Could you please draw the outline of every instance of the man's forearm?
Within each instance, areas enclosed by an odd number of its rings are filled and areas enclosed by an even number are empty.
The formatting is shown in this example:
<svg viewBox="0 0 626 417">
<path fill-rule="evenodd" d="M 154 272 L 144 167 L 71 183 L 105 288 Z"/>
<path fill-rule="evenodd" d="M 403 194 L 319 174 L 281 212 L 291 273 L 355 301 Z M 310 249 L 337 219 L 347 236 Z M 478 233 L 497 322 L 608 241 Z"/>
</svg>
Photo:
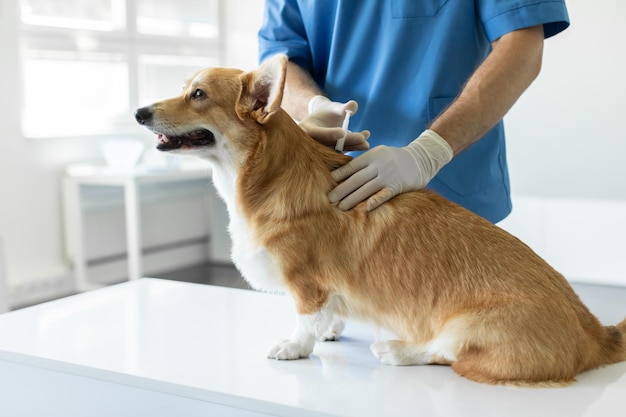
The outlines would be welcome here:
<svg viewBox="0 0 626 417">
<path fill-rule="evenodd" d="M 288 64 L 282 106 L 294 119 L 301 120 L 308 115 L 308 103 L 313 96 L 323 94 L 318 86 L 313 79 L 310 74 L 296 64 L 290 61 Z"/>
<path fill-rule="evenodd" d="M 506 34 L 493 43 L 493 50 L 470 78 L 458 97 L 432 124 L 430 128 L 446 139 L 456 155 L 468 147 L 486 133 L 501 120 L 540 72 L 543 49 L 543 26 L 537 26 Z"/>
</svg>

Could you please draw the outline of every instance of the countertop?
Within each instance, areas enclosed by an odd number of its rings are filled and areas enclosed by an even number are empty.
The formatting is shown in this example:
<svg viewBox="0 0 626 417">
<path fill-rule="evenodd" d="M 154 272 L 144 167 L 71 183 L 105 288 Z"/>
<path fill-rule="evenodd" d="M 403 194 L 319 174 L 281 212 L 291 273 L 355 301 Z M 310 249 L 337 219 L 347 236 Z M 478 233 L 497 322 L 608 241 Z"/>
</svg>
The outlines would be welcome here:
<svg viewBox="0 0 626 417">
<path fill-rule="evenodd" d="M 31 392 L 21 393 L 12 381 L 28 382 L 29 369 L 39 369 L 191 400 L 222 405 L 237 410 L 252 410 L 260 415 L 349 416 L 551 416 L 615 416 L 618 410 L 623 410 L 626 398 L 626 362 L 581 374 L 577 383 L 567 388 L 549 389 L 526 389 L 483 385 L 460 378 L 447 366 L 392 367 L 380 364 L 370 353 L 369 347 L 377 331 L 362 323 L 350 322 L 339 342 L 318 343 L 310 359 L 294 361 L 276 361 L 265 358 L 266 350 L 278 339 L 289 336 L 296 322 L 290 297 L 236 289 L 144 278 L 0 315 L 0 360 L 6 367 L 0 371 L 0 409 L 7 406 L 22 415 L 66 415 L 61 402 L 44 401 L 46 388 L 30 388 Z M 609 287 L 576 287 L 577 291 L 603 322 L 613 324 L 626 315 L 626 291 Z M 114 400 L 103 391 L 97 394 L 92 415 L 108 415 L 96 401 L 106 405 Z"/>
</svg>

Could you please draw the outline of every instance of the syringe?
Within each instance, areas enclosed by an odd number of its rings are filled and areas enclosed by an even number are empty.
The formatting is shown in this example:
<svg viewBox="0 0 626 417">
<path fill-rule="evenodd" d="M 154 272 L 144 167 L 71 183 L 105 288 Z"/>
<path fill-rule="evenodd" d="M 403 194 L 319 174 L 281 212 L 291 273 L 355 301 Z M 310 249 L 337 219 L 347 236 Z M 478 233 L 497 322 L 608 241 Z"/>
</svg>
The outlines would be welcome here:
<svg viewBox="0 0 626 417">
<path fill-rule="evenodd" d="M 338 139 L 335 148 L 336 151 L 344 153 L 343 152 L 343 150 L 346 137 L 348 133 L 349 120 L 353 112 L 349 110 L 344 111 L 346 113 L 341 127 L 344 131 L 344 134 L 342 138 Z"/>
</svg>

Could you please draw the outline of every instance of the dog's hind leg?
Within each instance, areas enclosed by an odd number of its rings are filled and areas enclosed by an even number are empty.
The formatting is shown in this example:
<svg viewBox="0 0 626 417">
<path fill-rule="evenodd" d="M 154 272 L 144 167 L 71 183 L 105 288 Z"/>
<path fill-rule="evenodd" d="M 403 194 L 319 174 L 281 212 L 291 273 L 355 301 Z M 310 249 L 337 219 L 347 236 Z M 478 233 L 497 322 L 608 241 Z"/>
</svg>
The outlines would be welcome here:
<svg viewBox="0 0 626 417">
<path fill-rule="evenodd" d="M 522 386 L 564 386 L 574 382 L 575 375 L 581 371 L 581 366 L 594 352 L 588 348 L 588 339 L 577 317 L 566 303 L 559 306 L 560 310 L 550 316 L 546 311 L 530 303 L 519 305 L 509 304 L 466 314 L 457 318 L 457 328 L 464 328 L 459 333 L 460 347 L 457 351 L 457 359 L 452 365 L 452 369 L 460 375 L 476 382 Z"/>
</svg>

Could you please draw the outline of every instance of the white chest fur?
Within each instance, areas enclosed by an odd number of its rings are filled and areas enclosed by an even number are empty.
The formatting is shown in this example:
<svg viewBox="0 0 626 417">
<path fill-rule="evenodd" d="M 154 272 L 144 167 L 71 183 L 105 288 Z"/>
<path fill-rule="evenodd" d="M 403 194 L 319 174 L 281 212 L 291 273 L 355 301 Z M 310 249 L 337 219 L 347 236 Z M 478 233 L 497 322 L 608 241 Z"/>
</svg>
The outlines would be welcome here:
<svg viewBox="0 0 626 417">
<path fill-rule="evenodd" d="M 247 221 L 243 216 L 236 203 L 236 173 L 229 170 L 225 170 L 213 167 L 213 181 L 219 194 L 226 203 L 230 220 L 229 229 L 233 245 L 231 255 L 233 261 L 248 283 L 255 289 L 270 292 L 284 292 L 284 287 L 280 271 L 275 261 L 263 246 L 258 245 L 254 240 Z"/>
</svg>

